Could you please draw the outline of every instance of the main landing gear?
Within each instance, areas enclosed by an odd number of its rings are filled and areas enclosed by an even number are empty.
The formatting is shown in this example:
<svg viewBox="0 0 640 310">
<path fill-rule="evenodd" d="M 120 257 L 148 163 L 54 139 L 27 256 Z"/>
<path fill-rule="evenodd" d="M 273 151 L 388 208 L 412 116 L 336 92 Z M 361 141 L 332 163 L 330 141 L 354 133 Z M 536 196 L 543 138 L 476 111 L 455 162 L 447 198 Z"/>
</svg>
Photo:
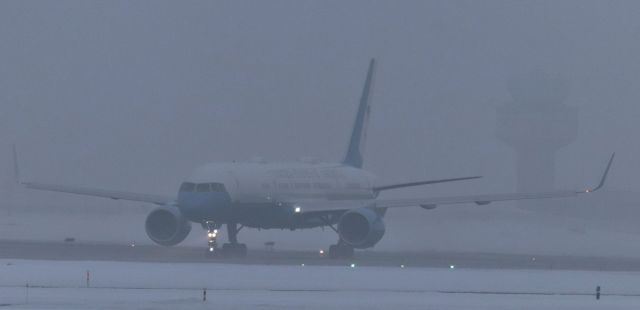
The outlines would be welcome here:
<svg viewBox="0 0 640 310">
<path fill-rule="evenodd" d="M 232 257 L 246 257 L 247 253 L 247 245 L 239 243 L 238 244 L 237 235 L 243 227 L 243 226 L 238 227 L 236 223 L 228 223 L 227 225 L 228 237 L 229 243 L 223 244 L 222 253 Z"/>
<path fill-rule="evenodd" d="M 339 240 L 337 244 L 329 246 L 329 250 L 328 257 L 332 259 L 348 259 L 353 258 L 354 254 L 354 248 L 343 241 Z"/>
<path fill-rule="evenodd" d="M 207 221 L 202 224 L 207 230 L 208 243 L 207 254 L 208 256 L 217 257 L 245 257 L 247 254 L 247 248 L 245 244 L 238 243 L 237 239 L 237 235 L 243 226 L 238 227 L 237 223 L 228 223 L 227 226 L 228 237 L 229 243 L 222 244 L 222 248 L 219 248 L 217 242 L 218 230 L 221 226 L 220 224 L 216 224 L 210 221 Z"/>
<path fill-rule="evenodd" d="M 340 238 L 339 239 L 338 243 L 329 247 L 328 258 L 333 259 L 348 259 L 353 258 L 354 254 L 354 248 L 346 243 Z M 321 220 L 335 232 L 340 236 L 340 234 L 328 217 L 320 217 Z"/>
</svg>

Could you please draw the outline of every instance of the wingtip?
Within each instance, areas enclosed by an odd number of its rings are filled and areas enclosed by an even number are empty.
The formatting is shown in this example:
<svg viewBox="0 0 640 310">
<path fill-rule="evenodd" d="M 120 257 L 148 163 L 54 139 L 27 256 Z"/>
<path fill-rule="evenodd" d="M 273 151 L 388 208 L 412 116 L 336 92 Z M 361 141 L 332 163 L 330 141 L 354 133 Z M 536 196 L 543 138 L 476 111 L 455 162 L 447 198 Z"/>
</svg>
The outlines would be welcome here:
<svg viewBox="0 0 640 310">
<path fill-rule="evenodd" d="M 616 154 L 614 151 L 611 155 L 607 165 L 598 185 L 594 188 L 585 190 L 586 193 L 589 193 L 597 191 L 603 187 L 605 185 L 606 181 L 608 175 L 613 162 Z"/>
</svg>

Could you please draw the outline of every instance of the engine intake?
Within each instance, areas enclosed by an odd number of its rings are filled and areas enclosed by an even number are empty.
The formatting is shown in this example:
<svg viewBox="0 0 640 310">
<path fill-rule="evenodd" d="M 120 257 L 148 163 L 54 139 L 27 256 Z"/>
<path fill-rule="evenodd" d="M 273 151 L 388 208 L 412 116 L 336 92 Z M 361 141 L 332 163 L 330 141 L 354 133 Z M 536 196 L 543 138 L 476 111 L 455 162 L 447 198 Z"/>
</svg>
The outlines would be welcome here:
<svg viewBox="0 0 640 310">
<path fill-rule="evenodd" d="M 372 247 L 381 240 L 385 232 L 385 227 L 381 216 L 372 209 L 364 208 L 361 209 L 351 210 L 342 215 L 338 223 L 338 232 L 342 240 L 355 248 L 363 249 Z"/>
<path fill-rule="evenodd" d="M 191 230 L 191 224 L 183 217 L 178 209 L 174 208 L 156 208 L 147 217 L 145 223 L 145 229 L 147 234 L 152 241 L 163 246 L 172 246 L 178 244 L 186 238 Z"/>
</svg>

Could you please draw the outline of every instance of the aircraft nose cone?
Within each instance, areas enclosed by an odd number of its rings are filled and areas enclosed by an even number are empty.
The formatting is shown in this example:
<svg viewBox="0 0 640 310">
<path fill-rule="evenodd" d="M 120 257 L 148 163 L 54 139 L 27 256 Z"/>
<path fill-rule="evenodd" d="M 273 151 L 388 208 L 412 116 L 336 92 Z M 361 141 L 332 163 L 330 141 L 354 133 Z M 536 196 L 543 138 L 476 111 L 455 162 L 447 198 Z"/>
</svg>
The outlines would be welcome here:
<svg viewBox="0 0 640 310">
<path fill-rule="evenodd" d="M 178 203 L 183 214 L 188 218 L 193 221 L 199 222 L 205 220 L 210 220 L 214 218 L 226 209 L 231 206 L 231 200 L 228 193 L 224 192 L 217 192 L 213 193 L 209 192 L 204 193 L 196 192 L 184 192 L 179 194 Z"/>
</svg>

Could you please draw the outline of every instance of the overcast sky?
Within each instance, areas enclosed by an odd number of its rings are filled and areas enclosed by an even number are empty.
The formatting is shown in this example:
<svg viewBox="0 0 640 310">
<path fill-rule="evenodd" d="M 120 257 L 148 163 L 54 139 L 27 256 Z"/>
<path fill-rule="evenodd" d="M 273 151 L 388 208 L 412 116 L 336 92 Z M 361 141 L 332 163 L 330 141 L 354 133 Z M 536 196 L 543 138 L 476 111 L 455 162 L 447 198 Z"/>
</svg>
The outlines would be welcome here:
<svg viewBox="0 0 640 310">
<path fill-rule="evenodd" d="M 483 181 L 421 189 L 418 194 L 514 191 L 515 187 L 514 151 L 496 138 L 496 108 L 511 100 L 506 84 L 511 77 L 530 72 L 548 72 L 565 76 L 570 82 L 570 93 L 565 104 L 579 108 L 579 136 L 575 142 L 558 153 L 557 187 L 572 188 L 595 182 L 612 150 L 619 153 L 610 181 L 609 188 L 638 191 L 640 147 L 635 134 L 640 131 L 640 4 L 636 1 L 0 1 L 0 152 L 5 153 L 8 176 L 10 144 L 15 140 L 19 146 L 23 174 L 26 179 L 173 195 L 181 181 L 198 166 L 209 161 L 247 160 L 258 155 L 273 161 L 294 160 L 308 155 L 335 162 L 343 156 L 369 58 L 375 57 L 379 63 L 364 167 L 390 181 L 475 175 L 485 175 Z M 97 201 L 54 194 L 28 192 L 23 199 L 64 201 L 72 203 Z"/>
</svg>

